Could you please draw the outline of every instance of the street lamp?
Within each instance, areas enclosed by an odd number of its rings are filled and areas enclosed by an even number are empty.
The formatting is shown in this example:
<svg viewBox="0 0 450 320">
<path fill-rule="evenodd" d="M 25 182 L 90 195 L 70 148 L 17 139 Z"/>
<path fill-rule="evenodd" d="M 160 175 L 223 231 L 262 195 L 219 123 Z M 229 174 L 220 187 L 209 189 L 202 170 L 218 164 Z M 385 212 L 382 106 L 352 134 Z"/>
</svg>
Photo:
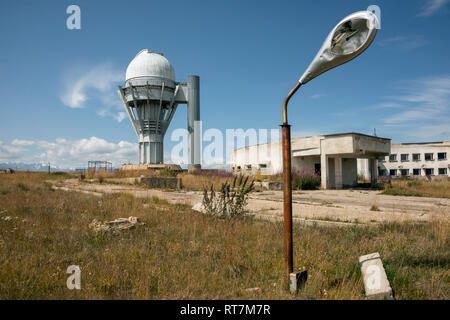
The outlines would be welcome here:
<svg viewBox="0 0 450 320">
<path fill-rule="evenodd" d="M 292 214 L 292 196 L 291 173 L 291 149 L 290 126 L 287 120 L 287 105 L 290 99 L 300 87 L 321 74 L 329 70 L 347 62 L 355 58 L 368 48 L 374 39 L 379 27 L 379 22 L 377 16 L 369 11 L 360 11 L 349 15 L 337 24 L 327 37 L 321 48 L 307 69 L 293 88 L 286 97 L 282 106 L 282 117 L 283 121 L 282 128 L 283 170 L 284 216 L 284 233 L 285 255 L 285 264 L 287 276 L 287 280 L 289 283 L 289 274 L 293 272 Z"/>
</svg>

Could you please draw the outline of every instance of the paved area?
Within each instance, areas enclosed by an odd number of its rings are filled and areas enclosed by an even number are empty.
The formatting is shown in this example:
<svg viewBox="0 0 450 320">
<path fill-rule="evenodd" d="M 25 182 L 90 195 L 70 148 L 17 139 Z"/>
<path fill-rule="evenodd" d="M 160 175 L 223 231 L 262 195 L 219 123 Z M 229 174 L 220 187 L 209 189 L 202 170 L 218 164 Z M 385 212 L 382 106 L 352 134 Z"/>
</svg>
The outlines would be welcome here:
<svg viewBox="0 0 450 320">
<path fill-rule="evenodd" d="M 368 224 L 397 221 L 402 222 L 410 221 L 415 222 L 427 221 L 431 219 L 448 219 L 450 212 L 450 199 L 380 195 L 380 191 L 356 190 L 318 190 L 314 191 L 293 191 L 293 214 L 295 222 L 312 223 L 325 221 L 336 224 L 350 224 L 359 223 Z M 202 201 L 202 193 L 191 191 L 165 191 L 153 189 L 146 189 L 138 186 L 122 184 L 110 184 L 80 183 L 77 179 L 62 180 L 55 187 L 63 190 L 90 193 L 99 196 L 106 193 L 126 192 L 137 197 L 150 198 L 155 196 L 171 203 L 179 203 L 192 206 Z M 275 220 L 283 219 L 283 196 L 282 191 L 253 192 L 249 197 L 248 208 L 251 213 L 262 219 Z"/>
</svg>

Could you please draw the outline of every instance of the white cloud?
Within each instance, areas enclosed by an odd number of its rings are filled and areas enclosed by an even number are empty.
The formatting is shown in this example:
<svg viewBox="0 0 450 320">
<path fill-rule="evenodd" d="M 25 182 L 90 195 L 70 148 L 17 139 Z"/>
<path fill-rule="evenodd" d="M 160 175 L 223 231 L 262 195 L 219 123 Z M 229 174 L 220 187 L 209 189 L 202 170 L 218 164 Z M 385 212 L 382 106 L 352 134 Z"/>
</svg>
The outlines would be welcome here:
<svg viewBox="0 0 450 320">
<path fill-rule="evenodd" d="M 450 76 L 443 76 L 414 81 L 409 81 L 405 90 L 405 94 L 390 97 L 388 97 L 397 101 L 387 102 L 385 104 L 400 105 L 399 101 L 404 105 L 403 109 L 408 109 L 389 117 L 385 119 L 385 123 L 393 123 L 429 119 L 435 119 L 448 120 L 450 117 Z"/>
<path fill-rule="evenodd" d="M 422 36 L 420 35 L 418 36 L 397 36 L 389 38 L 383 39 L 377 42 L 379 46 L 392 48 L 396 48 L 404 50 L 411 50 L 428 45 L 431 43 Z"/>
<path fill-rule="evenodd" d="M 39 157 L 46 161 L 54 161 L 81 163 L 79 164 L 87 163 L 88 160 L 105 160 L 114 162 L 115 165 L 119 165 L 130 160 L 137 158 L 137 144 L 124 141 L 117 143 L 109 142 L 103 139 L 94 136 L 87 139 L 82 139 L 73 141 L 57 138 L 55 142 L 40 141 L 40 145 L 46 150 Z"/>
<path fill-rule="evenodd" d="M 433 15 L 442 9 L 446 4 L 450 2 L 450 0 L 427 0 L 423 7 L 422 6 L 422 11 L 417 15 L 419 16 L 423 16 L 428 17 Z"/>
<path fill-rule="evenodd" d="M 98 114 L 103 117 L 108 116 L 110 116 L 114 118 L 117 122 L 121 122 L 123 120 L 127 117 L 126 113 L 121 111 L 116 113 L 109 111 L 111 110 L 105 109 L 103 109 L 98 111 Z"/>
<path fill-rule="evenodd" d="M 29 140 L 24 140 L 18 139 L 14 139 L 11 143 L 12 145 L 19 146 L 30 146 L 34 144 L 36 142 Z"/>
<path fill-rule="evenodd" d="M 2 161 L 14 159 L 18 158 L 22 156 L 22 150 L 19 148 L 15 147 L 5 144 L 1 141 L 0 142 L 0 161 Z"/>
<path fill-rule="evenodd" d="M 440 139 L 448 139 L 450 131 L 450 76 L 442 76 L 414 81 L 408 81 L 403 90 L 405 94 L 389 97 L 395 101 L 386 102 L 387 105 L 391 104 L 396 107 L 391 109 L 397 112 L 391 114 L 383 120 L 386 126 L 401 128 L 402 131 L 407 131 L 409 135 L 419 138 Z"/>
<path fill-rule="evenodd" d="M 436 123 L 428 124 L 420 123 L 413 126 L 406 124 L 385 124 L 383 131 L 390 135 L 387 137 L 395 136 L 393 143 L 408 142 L 419 142 L 442 141 L 450 141 L 450 129 L 449 125 L 441 123 Z"/>
<path fill-rule="evenodd" d="M 61 138 L 57 138 L 53 141 L 44 141 L 46 140 L 33 141 L 27 140 L 28 144 L 21 147 L 15 147 L 11 145 L 21 140 L 14 139 L 10 145 L 6 144 L 0 142 L 0 160 L 12 160 L 16 162 L 41 163 L 48 162 L 61 167 L 72 167 L 76 166 L 85 167 L 88 160 L 103 160 L 113 162 L 113 166 L 119 166 L 124 163 L 131 162 L 136 162 L 138 152 L 136 143 L 132 143 L 125 141 L 121 141 L 117 143 L 107 141 L 101 138 L 93 137 L 76 140 L 69 140 Z"/>
<path fill-rule="evenodd" d="M 368 107 L 366 108 L 372 110 L 385 109 L 399 109 L 404 107 L 404 104 L 402 104 L 395 102 L 385 102 L 377 104 Z"/>
<path fill-rule="evenodd" d="M 71 108 L 85 108 L 90 100 L 98 100 L 103 106 L 99 114 L 103 116 L 111 116 L 119 122 L 125 118 L 123 112 L 117 111 L 123 109 L 119 98 L 117 94 L 117 85 L 123 81 L 124 77 L 123 72 L 119 71 L 109 63 L 104 63 L 95 66 L 79 77 L 67 76 L 65 89 L 60 97 L 61 101 L 67 106 Z"/>
<path fill-rule="evenodd" d="M 409 135 L 415 138 L 424 139 L 428 141 L 441 140 L 448 140 L 450 136 L 450 126 L 447 124 L 436 124 L 434 125 L 429 125 L 419 126 L 414 129 Z"/>
</svg>

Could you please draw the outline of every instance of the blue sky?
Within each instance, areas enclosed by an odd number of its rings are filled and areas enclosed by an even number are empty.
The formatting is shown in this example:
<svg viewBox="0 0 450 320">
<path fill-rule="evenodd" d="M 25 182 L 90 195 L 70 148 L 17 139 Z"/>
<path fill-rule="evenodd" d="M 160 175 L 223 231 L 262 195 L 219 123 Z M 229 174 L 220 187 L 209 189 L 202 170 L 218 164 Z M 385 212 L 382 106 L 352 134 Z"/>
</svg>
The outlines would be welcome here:
<svg viewBox="0 0 450 320">
<path fill-rule="evenodd" d="M 50 162 L 65 166 L 85 166 L 88 158 L 108 158 L 118 165 L 125 160 L 135 162 L 137 157 L 136 138 L 129 121 L 124 115 L 116 91 L 117 85 L 123 84 L 127 65 L 140 50 L 145 48 L 164 53 L 174 67 L 177 81 L 185 81 L 189 74 L 199 74 L 201 83 L 201 115 L 204 130 L 211 128 L 220 129 L 277 128 L 281 121 L 281 102 L 307 67 L 331 29 L 346 15 L 377 4 L 381 9 L 381 26 L 373 45 L 357 59 L 324 74 L 305 85 L 292 99 L 289 106 L 289 117 L 294 137 L 352 131 L 371 135 L 375 127 L 379 136 L 391 138 L 393 142 L 406 142 L 450 140 L 450 64 L 449 60 L 450 0 L 384 1 L 345 0 L 341 1 L 151 1 L 57 1 L 12 1 L 0 13 L 0 34 L 3 46 L 0 52 L 0 162 Z M 186 127 L 186 106 L 181 104 L 166 135 L 165 144 L 166 153 L 175 144 L 169 140 L 173 129 Z M 67 30 L 66 25 L 66 7 L 76 3 L 81 9 L 81 30 Z"/>
</svg>

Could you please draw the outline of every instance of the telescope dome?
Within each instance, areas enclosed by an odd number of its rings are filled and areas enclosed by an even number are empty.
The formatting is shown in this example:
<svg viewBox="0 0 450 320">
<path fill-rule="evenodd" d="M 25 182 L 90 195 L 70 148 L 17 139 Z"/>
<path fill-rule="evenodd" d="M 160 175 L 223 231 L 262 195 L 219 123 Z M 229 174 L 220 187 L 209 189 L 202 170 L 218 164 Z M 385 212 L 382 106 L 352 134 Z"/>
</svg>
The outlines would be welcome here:
<svg viewBox="0 0 450 320">
<path fill-rule="evenodd" d="M 163 81 L 166 86 L 173 87 L 175 86 L 175 75 L 173 67 L 167 59 L 160 53 L 145 49 L 140 51 L 130 63 L 127 68 L 126 73 L 126 83 L 134 85 L 146 85 L 144 84 L 161 85 Z"/>
</svg>

